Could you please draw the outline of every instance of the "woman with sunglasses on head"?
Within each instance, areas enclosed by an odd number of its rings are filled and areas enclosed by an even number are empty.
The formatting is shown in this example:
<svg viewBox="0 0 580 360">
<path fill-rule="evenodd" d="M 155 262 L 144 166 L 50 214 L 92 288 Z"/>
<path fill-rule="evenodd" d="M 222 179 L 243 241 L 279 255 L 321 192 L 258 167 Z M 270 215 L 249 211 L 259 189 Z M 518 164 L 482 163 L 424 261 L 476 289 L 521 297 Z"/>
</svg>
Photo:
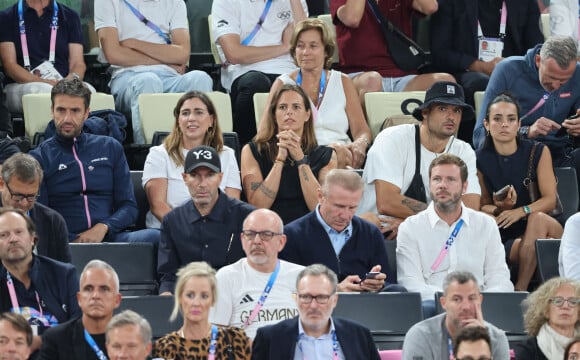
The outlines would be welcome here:
<svg viewBox="0 0 580 360">
<path fill-rule="evenodd" d="M 518 276 L 515 285 L 515 290 L 526 291 L 536 268 L 535 240 L 547 238 L 561 238 L 563 229 L 556 219 L 546 214 L 555 208 L 557 190 L 550 152 L 547 146 L 528 140 L 518 139 L 518 130 L 521 124 L 519 116 L 519 107 L 515 99 L 506 94 L 500 94 L 492 100 L 488 106 L 484 122 L 487 134 L 483 148 L 476 152 L 478 173 L 481 190 L 481 210 L 495 217 L 504 244 L 508 264 L 518 264 Z M 541 197 L 532 203 L 524 183 L 531 168 L 531 176 L 537 183 Z M 528 167 L 532 161 L 532 168 Z"/>
<path fill-rule="evenodd" d="M 516 360 L 559 360 L 563 359 L 565 348 L 572 339 L 580 334 L 579 310 L 580 294 L 580 283 L 570 279 L 557 277 L 550 279 L 544 283 L 535 291 L 528 296 L 523 305 L 526 310 L 524 314 L 524 321 L 527 333 L 530 337 L 525 341 L 515 345 Z"/>
</svg>

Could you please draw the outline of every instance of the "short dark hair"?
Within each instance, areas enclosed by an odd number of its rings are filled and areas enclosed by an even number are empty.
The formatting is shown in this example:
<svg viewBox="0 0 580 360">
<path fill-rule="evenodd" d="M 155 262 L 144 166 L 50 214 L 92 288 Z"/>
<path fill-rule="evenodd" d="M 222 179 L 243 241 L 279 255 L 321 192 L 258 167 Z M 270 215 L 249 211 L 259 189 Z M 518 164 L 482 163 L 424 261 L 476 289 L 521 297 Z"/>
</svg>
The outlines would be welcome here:
<svg viewBox="0 0 580 360">
<path fill-rule="evenodd" d="M 21 216 L 24 220 L 25 220 L 28 232 L 32 235 L 35 236 L 36 232 L 36 228 L 34 223 L 26 214 L 26 213 L 21 210 L 16 208 L 6 207 L 0 207 L 0 217 L 8 213 L 14 213 Z"/>
<path fill-rule="evenodd" d="M 91 97 L 91 92 L 87 86 L 86 87 L 81 80 L 74 78 L 71 79 L 65 78 L 58 82 L 54 85 L 51 91 L 51 106 L 54 106 L 55 98 L 58 95 L 66 95 L 76 97 L 81 97 L 84 101 L 85 109 L 89 108 Z"/>
<path fill-rule="evenodd" d="M 579 343 L 580 343 L 580 336 L 577 336 L 573 338 L 570 343 L 566 346 L 564 356 L 564 360 L 567 360 L 569 357 L 570 351 L 573 345 Z"/>
<path fill-rule="evenodd" d="M 474 275 L 470 272 L 466 271 L 454 271 L 450 273 L 445 277 L 442 288 L 443 288 L 444 297 L 447 293 L 447 290 L 450 284 L 456 282 L 461 285 L 465 284 L 471 281 L 475 283 L 476 286 L 478 286 L 478 282 Z"/>
<path fill-rule="evenodd" d="M 486 342 L 489 348 L 491 354 L 491 342 L 489 333 L 487 329 L 483 327 L 477 326 L 468 326 L 461 329 L 454 340 L 453 349 L 453 354 L 456 358 L 461 342 L 476 342 L 482 340 Z"/>
<path fill-rule="evenodd" d="M 432 169 L 436 166 L 449 164 L 458 166 L 460 170 L 460 175 L 462 183 L 464 183 L 467 181 L 468 173 L 467 166 L 463 160 L 457 156 L 449 153 L 444 153 L 434 159 L 431 163 L 429 167 L 429 178 L 431 178 Z"/>
<path fill-rule="evenodd" d="M 28 347 L 32 346 L 33 338 L 33 334 L 32 329 L 30 325 L 26 319 L 21 315 L 16 313 L 8 312 L 0 313 L 0 321 L 6 321 L 10 323 L 16 330 L 25 334 L 26 336 L 26 340 Z"/>
</svg>

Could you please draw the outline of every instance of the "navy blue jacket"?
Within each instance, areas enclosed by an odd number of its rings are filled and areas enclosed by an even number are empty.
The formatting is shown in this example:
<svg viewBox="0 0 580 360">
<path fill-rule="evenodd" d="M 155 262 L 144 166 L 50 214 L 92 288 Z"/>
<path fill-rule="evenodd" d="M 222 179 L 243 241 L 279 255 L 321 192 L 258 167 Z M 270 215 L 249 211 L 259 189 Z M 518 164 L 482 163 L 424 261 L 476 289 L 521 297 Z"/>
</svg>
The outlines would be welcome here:
<svg viewBox="0 0 580 360">
<path fill-rule="evenodd" d="M 41 185 L 39 201 L 57 211 L 64 217 L 72 240 L 76 238 L 77 234 L 87 230 L 98 223 L 107 224 L 110 233 L 117 233 L 136 222 L 138 212 L 129 170 L 122 145 L 112 137 L 83 133 L 77 138 L 67 139 L 58 134 L 42 143 L 29 153 L 38 160 L 44 171 L 44 179 Z M 73 146 L 82 166 L 82 172 L 73 152 Z M 83 185 L 82 173 L 86 182 L 86 189 Z M 85 207 L 85 194 L 89 205 Z"/>
<path fill-rule="evenodd" d="M 477 1 L 469 0 L 439 0 L 438 11 L 431 16 L 430 29 L 431 41 L 430 46 L 435 70 L 453 73 L 463 73 L 478 57 L 478 36 L 477 32 L 478 10 Z M 503 56 L 524 55 L 527 49 L 533 47 L 544 40 L 539 28 L 539 10 L 536 0 L 506 0 L 507 13 L 506 37 L 504 41 L 504 47 Z"/>
<path fill-rule="evenodd" d="M 294 359 L 297 338 L 299 333 L 298 326 L 299 317 L 282 321 L 276 324 L 262 327 L 258 329 L 257 334 L 252 345 L 252 360 L 268 360 L 270 359 L 287 360 Z M 337 338 L 343 353 L 346 359 L 380 360 L 380 357 L 369 330 L 363 326 L 353 321 L 333 317 Z"/>
<path fill-rule="evenodd" d="M 74 266 L 70 264 L 64 263 L 39 255 L 33 255 L 32 265 L 29 271 L 31 282 L 51 314 L 55 316 L 59 324 L 81 316 L 81 311 L 78 305 L 76 296 L 79 289 L 79 278 Z M 0 312 L 10 311 L 11 303 L 6 281 L 6 269 L 2 265 L 0 268 Z"/>
<path fill-rule="evenodd" d="M 394 275 L 389 272 L 388 259 L 382 234 L 376 226 L 356 216 L 352 218 L 353 233 L 337 257 L 329 237 L 318 220 L 314 211 L 284 226 L 284 233 L 287 237 L 286 245 L 280 254 L 280 258 L 290 262 L 306 266 L 316 263 L 322 263 L 331 269 L 337 274 L 339 282 L 350 275 L 358 275 L 361 279 L 377 264 L 381 265 L 381 271 L 387 275 L 385 286 L 396 281 L 387 281 L 395 279 Z"/>
</svg>

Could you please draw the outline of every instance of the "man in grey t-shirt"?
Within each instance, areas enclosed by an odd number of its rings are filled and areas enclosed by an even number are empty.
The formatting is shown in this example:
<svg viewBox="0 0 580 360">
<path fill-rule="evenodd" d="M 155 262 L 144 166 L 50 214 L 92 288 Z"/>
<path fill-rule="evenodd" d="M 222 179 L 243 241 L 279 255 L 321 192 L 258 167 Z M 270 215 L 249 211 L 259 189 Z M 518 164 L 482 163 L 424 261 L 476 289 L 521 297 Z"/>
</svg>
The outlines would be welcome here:
<svg viewBox="0 0 580 360">
<path fill-rule="evenodd" d="M 443 285 L 444 293 L 440 301 L 446 312 L 418 323 L 411 328 L 406 335 L 403 346 L 403 360 L 409 360 L 420 358 L 427 360 L 449 359 L 453 340 L 460 330 L 466 327 L 475 326 L 487 328 L 491 339 L 491 346 L 493 350 L 492 359 L 509 359 L 509 347 L 507 338 L 504 332 L 491 324 L 483 320 L 481 308 L 482 296 L 476 279 L 471 273 L 463 271 L 456 271 L 448 274 Z"/>
</svg>

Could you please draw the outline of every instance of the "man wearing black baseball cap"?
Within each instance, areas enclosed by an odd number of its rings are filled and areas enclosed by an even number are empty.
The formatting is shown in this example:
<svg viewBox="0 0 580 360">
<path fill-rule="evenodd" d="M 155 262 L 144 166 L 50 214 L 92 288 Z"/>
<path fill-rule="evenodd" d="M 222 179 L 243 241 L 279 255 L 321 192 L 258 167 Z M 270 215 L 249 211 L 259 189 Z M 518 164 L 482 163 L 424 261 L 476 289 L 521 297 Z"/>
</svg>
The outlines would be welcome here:
<svg viewBox="0 0 580 360">
<path fill-rule="evenodd" d="M 207 146 L 198 146 L 188 151 L 185 161 L 183 177 L 184 181 L 193 199 L 174 209 L 165 216 L 162 223 L 158 262 L 158 272 L 161 278 L 160 293 L 165 296 L 173 293 L 176 279 L 177 270 L 191 261 L 206 261 L 216 269 L 235 262 L 245 256 L 241 245 L 240 236 L 244 219 L 255 208 L 247 203 L 228 197 L 219 187 L 223 176 L 220 157 L 214 148 Z"/>
<path fill-rule="evenodd" d="M 391 239 L 396 237 L 398 226 L 404 219 L 425 209 L 431 200 L 428 190 L 428 168 L 432 160 L 443 153 L 451 153 L 461 158 L 468 165 L 468 185 L 466 193 L 462 197 L 463 204 L 479 211 L 480 188 L 476 173 L 476 156 L 471 146 L 455 136 L 462 120 L 468 120 L 474 117 L 474 109 L 465 102 L 463 89 L 458 84 L 451 82 L 436 82 L 427 90 L 424 103 L 413 111 L 413 116 L 423 123 L 417 126 L 408 124 L 388 128 L 379 133 L 368 153 L 363 176 L 365 183 L 365 189 L 358 213 L 370 212 L 378 217 L 371 215 L 364 217 L 375 222 Z M 416 157 L 418 147 L 420 159 Z M 416 172 L 416 163 L 420 166 Z"/>
</svg>

